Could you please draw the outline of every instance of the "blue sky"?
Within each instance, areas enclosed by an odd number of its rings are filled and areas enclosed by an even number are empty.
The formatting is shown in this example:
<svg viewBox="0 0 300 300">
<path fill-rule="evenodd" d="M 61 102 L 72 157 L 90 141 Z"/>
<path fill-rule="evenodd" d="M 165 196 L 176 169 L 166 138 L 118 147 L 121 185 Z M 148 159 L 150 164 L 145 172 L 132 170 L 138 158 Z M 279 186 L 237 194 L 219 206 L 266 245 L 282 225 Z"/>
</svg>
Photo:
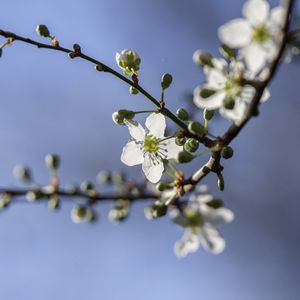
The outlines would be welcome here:
<svg viewBox="0 0 300 300">
<path fill-rule="evenodd" d="M 215 179 L 212 175 L 206 181 L 236 214 L 236 221 L 221 229 L 228 243 L 223 255 L 215 256 L 202 251 L 180 261 L 173 255 L 173 244 L 183 233 L 166 219 L 153 222 L 146 221 L 143 214 L 144 203 L 134 206 L 130 219 L 122 225 L 111 224 L 106 217 L 109 205 L 99 206 L 100 220 L 97 224 L 79 226 L 72 223 L 69 217 L 71 205 L 66 203 L 60 212 L 52 214 L 42 205 L 16 204 L 0 216 L 0 298 L 8 300 L 30 299 L 34 300 L 71 299 L 174 299 L 240 299 L 275 300 L 299 298 L 299 225 L 299 171 L 297 160 L 300 143 L 299 64 L 283 65 L 271 86 L 272 99 L 261 108 L 261 116 L 251 122 L 234 143 L 235 157 L 225 164 L 226 191 L 221 195 L 217 190 Z M 55 152 L 62 156 L 61 179 L 64 184 L 94 179 L 100 169 L 121 169 L 129 173 L 132 178 L 140 178 L 140 168 L 126 168 L 120 161 L 120 153 L 128 138 L 126 129 L 115 126 L 111 120 L 111 113 L 120 108 L 146 109 L 153 107 L 141 96 L 129 96 L 126 85 L 107 74 L 95 72 L 92 65 L 80 60 L 70 60 L 66 55 L 15 43 L 0 59 L 1 87 L 0 134 L 1 138 L 0 173 L 1 185 L 17 185 L 10 172 L 16 163 L 24 163 L 31 166 L 38 181 L 47 184 L 48 174 L 43 162 L 45 154 Z M 80 44 L 84 52 L 116 68 L 115 53 L 127 47 L 135 48 L 142 57 L 140 79 L 142 85 L 155 95 L 159 95 L 161 74 L 168 71 L 174 76 L 174 84 L 167 93 L 167 105 L 176 110 L 187 93 L 204 80 L 201 72 L 192 62 L 192 53 L 199 48 L 206 49 L 217 55 L 218 41 L 216 29 L 225 22 L 239 16 L 244 1 L 213 0 L 168 0 L 88 1 L 52 0 L 36 1 L 2 0 L 0 28 L 37 39 L 35 26 L 44 22 L 65 47 L 70 47 L 75 42 Z M 223 132 L 228 124 L 217 120 L 212 130 Z"/>
</svg>

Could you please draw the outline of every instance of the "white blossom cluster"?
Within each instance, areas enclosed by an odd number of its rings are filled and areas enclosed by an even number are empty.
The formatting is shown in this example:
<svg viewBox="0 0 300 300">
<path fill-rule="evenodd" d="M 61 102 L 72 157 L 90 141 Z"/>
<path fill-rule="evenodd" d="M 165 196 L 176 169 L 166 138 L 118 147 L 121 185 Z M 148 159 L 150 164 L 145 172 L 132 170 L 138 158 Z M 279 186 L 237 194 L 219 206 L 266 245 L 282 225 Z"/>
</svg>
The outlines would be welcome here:
<svg viewBox="0 0 300 300">
<path fill-rule="evenodd" d="M 202 67 L 206 79 L 205 83 L 196 87 L 194 91 L 194 102 L 199 108 L 204 110 L 205 125 L 190 120 L 188 115 L 182 108 L 177 115 L 180 119 L 188 124 L 190 133 L 200 136 L 207 134 L 207 123 L 213 116 L 213 111 L 217 109 L 223 117 L 232 121 L 238 125 L 243 119 L 256 90 L 252 83 L 262 78 L 265 70 L 278 54 L 283 37 L 283 28 L 286 17 L 286 9 L 282 6 L 271 8 L 267 0 L 245 0 L 242 12 L 243 17 L 231 21 L 220 27 L 218 33 L 223 46 L 219 49 L 224 58 L 216 58 L 208 53 L 198 50 L 194 54 L 193 59 L 196 64 Z M 131 137 L 123 149 L 120 161 L 129 166 L 142 165 L 142 169 L 149 182 L 154 183 L 160 182 L 164 173 L 166 164 L 171 165 L 178 159 L 180 153 L 191 155 L 185 158 L 185 163 L 196 157 L 194 153 L 198 148 L 198 140 L 190 139 L 182 143 L 176 139 L 176 135 L 165 136 L 166 120 L 160 110 L 151 112 L 145 123 L 145 128 L 134 119 L 138 112 L 121 110 L 113 114 L 113 119 L 116 124 L 127 126 Z M 221 253 L 225 247 L 225 242 L 217 228 L 220 224 L 229 223 L 234 219 L 233 212 L 225 208 L 209 194 L 207 187 L 201 186 L 185 204 L 182 209 L 172 207 L 171 218 L 176 224 L 186 229 L 184 235 L 175 245 L 175 252 L 178 257 L 184 257 L 189 253 L 194 252 L 201 246 L 215 254 Z M 117 64 L 123 70 L 126 75 L 132 75 L 133 84 L 137 84 L 137 76 L 141 60 L 138 54 L 133 49 L 126 49 L 116 55 Z M 172 81 L 172 75 L 166 74 L 162 80 L 162 97 Z M 170 193 L 174 195 L 174 185 L 161 193 L 161 200 L 166 202 Z M 155 206 L 157 216 L 158 215 L 167 213 L 163 203 Z M 260 102 L 266 101 L 271 95 L 266 88 Z M 233 152 L 230 148 L 228 156 L 232 156 Z"/>
<path fill-rule="evenodd" d="M 244 5 L 242 12 L 243 18 L 234 19 L 220 27 L 218 33 L 223 46 L 220 50 L 226 59 L 220 58 L 214 58 L 199 50 L 194 53 L 194 61 L 202 66 L 207 82 L 194 90 L 194 103 L 199 107 L 203 109 L 219 109 L 220 114 L 224 117 L 238 124 L 242 121 L 244 115 L 256 90 L 246 82 L 250 80 L 259 79 L 265 67 L 277 56 L 283 35 L 283 29 L 286 10 L 285 6 L 279 6 L 271 9 L 267 0 L 247 0 Z M 261 101 L 264 102 L 270 97 L 269 93 L 266 89 Z"/>
</svg>

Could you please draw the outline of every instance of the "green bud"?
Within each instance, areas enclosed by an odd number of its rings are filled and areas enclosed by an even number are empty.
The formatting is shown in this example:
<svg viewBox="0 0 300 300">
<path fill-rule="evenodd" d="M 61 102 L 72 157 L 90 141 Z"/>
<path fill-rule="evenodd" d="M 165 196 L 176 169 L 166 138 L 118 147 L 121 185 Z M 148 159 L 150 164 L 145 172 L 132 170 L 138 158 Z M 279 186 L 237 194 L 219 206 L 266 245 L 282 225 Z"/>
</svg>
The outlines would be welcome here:
<svg viewBox="0 0 300 300">
<path fill-rule="evenodd" d="M 191 133 L 201 137 L 205 135 L 206 134 L 206 130 L 202 124 L 198 122 L 190 122 L 188 126 L 188 129 Z"/>
<path fill-rule="evenodd" d="M 218 176 L 218 186 L 220 190 L 220 191 L 224 191 L 225 185 L 225 184 L 224 180 L 222 176 Z"/>
<path fill-rule="evenodd" d="M 224 44 L 219 48 L 219 50 L 221 54 L 222 55 L 226 58 L 230 60 L 235 60 L 237 56 L 236 51 L 228 46 Z"/>
<path fill-rule="evenodd" d="M 44 37 L 50 37 L 50 33 L 46 25 L 40 24 L 42 25 L 37 25 L 36 29 L 36 33 L 41 36 Z"/>
<path fill-rule="evenodd" d="M 216 91 L 212 89 L 204 88 L 203 88 L 200 93 L 200 96 L 205 99 L 208 98 L 216 93 Z"/>
<path fill-rule="evenodd" d="M 122 117 L 117 113 L 119 112 L 114 112 L 112 115 L 112 120 L 113 120 L 115 124 L 120 125 L 125 125 L 124 121 L 124 117 Z"/>
<path fill-rule="evenodd" d="M 204 52 L 200 50 L 198 50 L 194 53 L 193 57 L 193 61 L 198 65 L 203 66 L 207 66 L 213 68 L 214 68 L 214 65 L 212 60 L 213 58 L 211 54 L 207 52 Z"/>
<path fill-rule="evenodd" d="M 186 151 L 193 152 L 197 151 L 197 150 L 199 147 L 199 142 L 196 140 L 192 138 L 189 138 L 186 142 L 184 146 L 184 148 Z"/>
<path fill-rule="evenodd" d="M 74 206 L 71 212 L 71 218 L 74 223 L 91 222 L 95 220 L 96 218 L 96 216 L 92 209 L 86 206 L 82 205 L 78 205 Z"/>
<path fill-rule="evenodd" d="M 48 208 L 51 210 L 56 210 L 60 208 L 60 201 L 58 197 L 56 196 L 58 195 L 54 195 L 49 199 L 48 204 Z"/>
<path fill-rule="evenodd" d="M 155 203 L 151 206 L 145 209 L 145 215 L 147 219 L 151 219 L 150 220 L 159 218 L 165 216 L 167 213 L 168 208 L 166 204 L 158 200 L 159 201 L 155 201 Z"/>
<path fill-rule="evenodd" d="M 46 154 L 45 161 L 46 165 L 49 169 L 53 171 L 53 170 L 57 170 L 59 166 L 60 162 L 60 159 L 58 155 L 54 154 L 48 154 L 47 156 Z"/>
<path fill-rule="evenodd" d="M 123 118 L 129 119 L 133 119 L 135 115 L 135 112 L 124 109 L 120 109 L 118 112 L 119 115 Z"/>
<path fill-rule="evenodd" d="M 116 60 L 119 67 L 123 69 L 124 73 L 128 75 L 131 75 L 135 73 L 139 70 L 139 65 L 140 67 L 141 60 L 138 54 L 138 53 L 131 49 L 125 49 L 120 52 L 122 53 L 116 53 Z"/>
<path fill-rule="evenodd" d="M 230 110 L 234 109 L 235 103 L 235 99 L 231 97 L 226 97 L 223 102 L 223 104 L 224 108 Z"/>
<path fill-rule="evenodd" d="M 194 159 L 196 157 L 189 152 L 185 151 L 180 151 L 177 155 L 177 161 L 180 163 L 188 163 Z"/>
<path fill-rule="evenodd" d="M 179 108 L 176 113 L 176 114 L 180 120 L 181 119 L 183 121 L 187 121 L 189 119 L 189 115 L 187 111 L 185 109 L 181 108 Z"/>
<path fill-rule="evenodd" d="M 108 184 L 112 182 L 111 173 L 109 171 L 105 170 L 101 170 L 98 174 L 97 177 L 97 181 L 102 184 Z"/>
<path fill-rule="evenodd" d="M 91 182 L 87 181 L 83 181 L 80 185 L 80 190 L 83 192 L 89 192 L 95 190 L 95 188 L 93 184 Z"/>
<path fill-rule="evenodd" d="M 161 78 L 161 85 L 163 90 L 168 89 L 172 82 L 172 76 L 170 74 L 166 73 L 167 74 L 163 74 Z"/>
<path fill-rule="evenodd" d="M 223 207 L 224 205 L 223 201 L 219 199 L 216 199 L 212 200 L 206 203 L 206 205 L 210 207 L 215 209 Z"/>
<path fill-rule="evenodd" d="M 139 92 L 135 87 L 131 86 L 130 86 L 129 90 L 130 94 L 131 94 L 135 95 L 139 93 Z"/>
<path fill-rule="evenodd" d="M 169 183 L 165 183 L 161 182 L 157 184 L 156 187 L 157 190 L 162 192 L 163 191 L 164 191 L 169 188 L 170 188 L 170 184 Z"/>
<path fill-rule="evenodd" d="M 32 203 L 41 198 L 42 196 L 40 192 L 38 191 L 30 191 L 26 193 L 25 197 L 28 202 Z"/>
<path fill-rule="evenodd" d="M 176 145 L 181 146 L 183 146 L 185 144 L 186 140 L 186 138 L 184 137 L 176 137 L 175 140 Z"/>
<path fill-rule="evenodd" d="M 13 170 L 13 174 L 16 179 L 26 182 L 30 182 L 32 178 L 31 177 L 31 173 L 29 169 L 29 168 L 26 167 L 21 165 L 16 165 Z"/>
<path fill-rule="evenodd" d="M 234 150 L 229 146 L 227 146 L 223 148 L 221 152 L 221 154 L 224 159 L 228 159 L 232 157 L 234 153 Z"/>
<path fill-rule="evenodd" d="M 124 184 L 126 180 L 126 176 L 123 172 L 119 171 L 114 171 L 112 174 L 112 180 L 113 184 L 119 186 Z"/>
<path fill-rule="evenodd" d="M 212 119 L 214 115 L 214 110 L 212 110 L 204 109 L 203 114 L 203 118 L 208 121 Z"/>
</svg>

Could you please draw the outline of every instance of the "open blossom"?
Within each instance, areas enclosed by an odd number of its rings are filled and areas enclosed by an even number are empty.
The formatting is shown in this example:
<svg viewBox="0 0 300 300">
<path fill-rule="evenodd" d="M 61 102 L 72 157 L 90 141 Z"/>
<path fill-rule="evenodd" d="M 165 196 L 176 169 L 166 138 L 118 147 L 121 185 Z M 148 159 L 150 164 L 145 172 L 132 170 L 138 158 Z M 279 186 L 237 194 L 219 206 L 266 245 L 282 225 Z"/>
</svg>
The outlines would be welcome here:
<svg viewBox="0 0 300 300">
<path fill-rule="evenodd" d="M 217 226 L 233 221 L 234 215 L 232 211 L 226 208 L 220 207 L 216 208 L 212 207 L 213 199 L 212 195 L 209 194 L 206 186 L 201 186 L 197 194 L 191 197 L 187 206 L 182 212 L 175 208 L 171 213 L 171 217 L 175 223 L 185 228 L 185 231 L 183 237 L 175 243 L 174 249 L 175 253 L 178 257 L 183 257 L 190 253 L 197 251 L 200 246 L 201 246 L 208 251 L 214 254 L 219 254 L 225 249 L 225 241 L 217 229 Z"/>
<path fill-rule="evenodd" d="M 242 14 L 243 14 L 244 18 L 235 19 L 225 24 L 219 28 L 219 37 L 222 42 L 232 48 L 239 48 L 241 57 L 245 59 L 247 66 L 251 72 L 256 73 L 261 70 L 264 65 L 274 59 L 278 52 L 280 43 L 282 39 L 282 32 L 286 11 L 284 7 L 280 6 L 270 9 L 269 3 L 265 0 L 249 0 L 244 3 Z"/>
<path fill-rule="evenodd" d="M 204 74 L 208 82 L 198 87 L 194 90 L 194 102 L 199 108 L 211 110 L 220 109 L 220 113 L 226 118 L 231 120 L 238 124 L 242 119 L 256 90 L 252 86 L 241 84 L 241 78 L 253 79 L 253 76 L 248 72 L 246 72 L 244 64 L 238 61 L 232 61 L 229 63 L 223 59 L 212 58 L 212 67 L 207 65 L 203 67 Z M 261 101 L 264 102 L 270 97 L 268 90 L 265 91 Z"/>
<path fill-rule="evenodd" d="M 176 145 L 174 137 L 166 138 L 164 134 L 166 126 L 166 121 L 164 116 L 160 113 L 152 113 L 146 120 L 146 128 L 144 129 L 138 122 L 131 120 L 125 120 L 124 123 L 128 128 L 132 138 L 123 149 L 121 157 L 121 161 L 127 165 L 132 166 L 142 164 L 142 169 L 147 179 L 152 183 L 156 183 L 161 179 L 164 169 L 163 160 L 176 159 L 178 153 L 183 148 Z"/>
<path fill-rule="evenodd" d="M 140 57 L 137 52 L 131 49 L 125 49 L 120 52 L 122 53 L 116 53 L 116 61 L 119 67 L 123 70 L 125 74 L 130 75 L 133 73 L 138 73 L 136 72 L 140 69 L 139 68 L 141 61 Z"/>
</svg>

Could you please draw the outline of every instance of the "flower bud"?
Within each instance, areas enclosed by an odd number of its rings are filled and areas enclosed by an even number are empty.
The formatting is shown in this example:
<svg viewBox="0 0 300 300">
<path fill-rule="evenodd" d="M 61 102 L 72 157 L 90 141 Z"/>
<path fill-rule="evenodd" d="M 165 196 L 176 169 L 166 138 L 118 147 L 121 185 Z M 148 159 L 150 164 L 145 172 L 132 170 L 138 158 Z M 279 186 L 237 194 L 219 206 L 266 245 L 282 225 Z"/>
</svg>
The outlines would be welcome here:
<svg viewBox="0 0 300 300">
<path fill-rule="evenodd" d="M 188 129 L 191 133 L 201 137 L 205 135 L 206 134 L 206 130 L 202 124 L 198 122 L 190 122 L 189 126 L 188 124 Z"/>
<path fill-rule="evenodd" d="M 221 152 L 221 154 L 224 159 L 228 159 L 232 157 L 234 153 L 234 150 L 229 146 L 227 146 L 223 148 Z"/>
<path fill-rule="evenodd" d="M 181 146 L 183 146 L 185 144 L 186 140 L 186 138 L 184 137 L 176 137 L 175 140 L 176 145 Z"/>
<path fill-rule="evenodd" d="M 95 220 L 96 219 L 96 215 L 95 214 L 92 210 L 91 208 L 81 205 L 75 205 L 71 211 L 71 218 L 74 223 L 79 224 L 77 223 L 87 222 L 91 222 Z"/>
<path fill-rule="evenodd" d="M 130 94 L 135 95 L 139 93 L 139 92 L 135 87 L 131 86 L 130 86 L 129 90 Z"/>
<path fill-rule="evenodd" d="M 180 120 L 181 119 L 183 121 L 187 121 L 189 119 L 189 115 L 187 111 L 185 109 L 181 108 L 179 108 L 176 113 L 176 114 Z"/>
<path fill-rule="evenodd" d="M 159 218 L 165 216 L 167 213 L 168 208 L 166 204 L 158 200 L 159 201 L 155 201 L 153 205 L 145 209 L 145 214 L 146 218 L 150 220 Z"/>
<path fill-rule="evenodd" d="M 124 121 L 124 117 L 122 117 L 117 113 L 119 112 L 114 112 L 112 115 L 112 120 L 113 120 L 115 124 L 120 125 L 125 125 Z"/>
<path fill-rule="evenodd" d="M 212 110 L 204 109 L 203 114 L 203 118 L 208 121 L 212 119 L 214 115 L 214 110 Z"/>
<path fill-rule="evenodd" d="M 41 198 L 42 196 L 40 192 L 38 191 L 30 191 L 26 193 L 25 197 L 28 202 L 32 203 Z"/>
<path fill-rule="evenodd" d="M 47 156 L 46 154 L 45 160 L 46 166 L 52 171 L 54 171 L 58 169 L 60 163 L 60 159 L 58 155 L 54 154 L 48 154 Z"/>
<path fill-rule="evenodd" d="M 234 108 L 235 104 L 235 99 L 232 97 L 226 97 L 223 102 L 223 105 L 225 109 L 232 110 Z"/>
<path fill-rule="evenodd" d="M 214 68 L 213 62 L 212 60 L 213 58 L 211 54 L 207 52 L 204 52 L 200 50 L 198 50 L 194 52 L 193 56 L 193 60 L 195 64 L 202 66 L 207 66 L 213 68 Z"/>
<path fill-rule="evenodd" d="M 177 155 L 177 161 L 180 163 L 188 163 L 194 159 L 196 157 L 189 152 L 185 151 L 180 151 Z"/>
<path fill-rule="evenodd" d="M 139 70 L 139 66 L 141 62 L 141 60 L 139 56 L 134 50 L 130 49 L 125 49 L 120 52 L 122 53 L 116 53 L 116 60 L 119 67 L 123 70 L 125 74 L 130 75 L 135 73 Z"/>
<path fill-rule="evenodd" d="M 196 152 L 199 147 L 199 142 L 196 140 L 192 138 L 189 138 L 184 145 L 184 150 L 191 152 Z"/>
<path fill-rule="evenodd" d="M 156 187 L 157 190 L 162 192 L 163 191 L 169 188 L 170 188 L 170 184 L 169 183 L 165 183 L 161 182 L 157 184 Z"/>
<path fill-rule="evenodd" d="M 97 181 L 102 184 L 107 184 L 111 183 L 112 179 L 111 177 L 111 173 L 110 172 L 106 170 L 103 170 L 99 172 L 97 176 Z"/>
<path fill-rule="evenodd" d="M 112 174 L 112 180 L 113 184 L 119 186 L 124 184 L 126 180 L 126 176 L 123 172 L 119 171 L 114 171 Z"/>
<path fill-rule="evenodd" d="M 41 25 L 37 25 L 36 29 L 36 33 L 41 36 L 44 37 L 50 37 L 50 33 L 46 25 L 42 24 Z"/>
<path fill-rule="evenodd" d="M 131 111 L 124 109 L 120 109 L 119 111 L 118 109 L 118 114 L 125 119 L 133 119 L 135 115 L 136 114 L 132 111 Z"/>
<path fill-rule="evenodd" d="M 51 210 L 56 210 L 60 208 L 60 201 L 58 197 L 56 196 L 58 195 L 55 195 L 51 196 L 51 197 L 48 202 L 48 208 Z"/>
<path fill-rule="evenodd" d="M 88 193 L 95 190 L 95 188 L 93 184 L 91 182 L 87 181 L 83 181 L 80 185 L 80 190 L 85 193 Z"/>
<path fill-rule="evenodd" d="M 30 182 L 32 178 L 31 177 L 31 173 L 29 169 L 29 168 L 26 167 L 21 165 L 16 165 L 13 170 L 13 174 L 15 178 L 21 181 L 28 182 Z"/>
<path fill-rule="evenodd" d="M 163 74 L 161 78 L 161 86 L 163 90 L 167 89 L 171 85 L 172 81 L 173 80 L 171 75 L 167 73 L 165 74 Z"/>
</svg>

